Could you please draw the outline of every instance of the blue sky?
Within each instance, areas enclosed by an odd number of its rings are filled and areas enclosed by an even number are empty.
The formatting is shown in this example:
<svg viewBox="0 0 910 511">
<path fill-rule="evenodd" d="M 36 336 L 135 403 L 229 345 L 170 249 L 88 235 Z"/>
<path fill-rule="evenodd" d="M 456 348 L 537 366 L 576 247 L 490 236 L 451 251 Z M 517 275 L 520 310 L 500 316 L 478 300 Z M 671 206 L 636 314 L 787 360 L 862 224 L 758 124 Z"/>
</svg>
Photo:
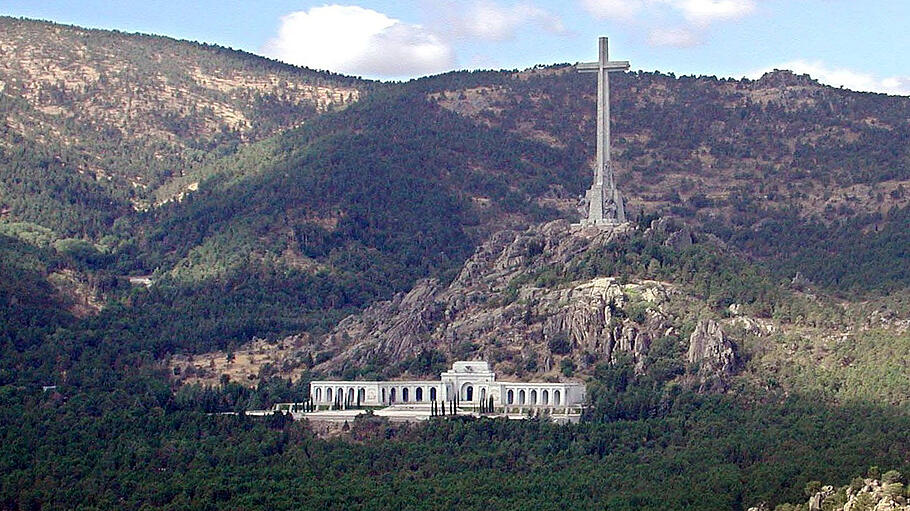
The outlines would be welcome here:
<svg viewBox="0 0 910 511">
<path fill-rule="evenodd" d="M 1 14 L 43 19 L 84 26 L 159 34 L 225 45 L 301 65 L 373 78 L 402 79 L 454 69 L 521 69 L 538 64 L 595 60 L 597 35 L 609 35 L 612 59 L 631 60 L 632 69 L 735 77 L 754 76 L 775 68 L 806 72 L 825 83 L 852 89 L 910 95 L 910 3 L 906 0 L 528 0 L 400 0 L 363 0 L 339 3 L 278 0 L 257 2 L 228 0 L 175 1 L 171 0 L 5 0 L 0 7 Z"/>
</svg>

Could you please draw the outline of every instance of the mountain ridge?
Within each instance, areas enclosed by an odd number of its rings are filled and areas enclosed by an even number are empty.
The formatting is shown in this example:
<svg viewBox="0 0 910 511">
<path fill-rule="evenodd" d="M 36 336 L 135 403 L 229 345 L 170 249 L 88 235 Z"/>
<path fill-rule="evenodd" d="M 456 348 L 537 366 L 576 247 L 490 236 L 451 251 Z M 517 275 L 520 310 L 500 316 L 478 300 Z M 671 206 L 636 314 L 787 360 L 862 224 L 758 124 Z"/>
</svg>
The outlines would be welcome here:
<svg viewBox="0 0 910 511">
<path fill-rule="evenodd" d="M 133 207 L 146 208 L 158 186 L 206 157 L 206 153 L 231 151 L 231 145 L 257 139 L 301 123 L 323 111 L 355 101 L 371 86 L 371 82 L 291 66 L 234 50 L 149 35 L 133 35 L 0 17 L 4 35 L 0 51 L 4 59 L 0 71 L 0 99 L 4 99 L 5 135 L 0 143 L 10 149 L 15 140 L 33 141 L 59 152 L 51 157 L 74 173 L 95 182 L 116 198 L 132 202 Z M 21 214 L 15 202 L 10 204 L 11 214 Z"/>
</svg>

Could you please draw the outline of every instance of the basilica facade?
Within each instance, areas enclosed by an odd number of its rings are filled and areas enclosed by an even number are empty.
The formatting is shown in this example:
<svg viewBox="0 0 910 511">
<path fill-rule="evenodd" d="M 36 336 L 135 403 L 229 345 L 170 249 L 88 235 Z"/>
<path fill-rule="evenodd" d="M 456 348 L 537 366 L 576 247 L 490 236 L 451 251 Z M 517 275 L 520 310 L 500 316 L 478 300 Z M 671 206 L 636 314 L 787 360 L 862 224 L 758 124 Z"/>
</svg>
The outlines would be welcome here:
<svg viewBox="0 0 910 511">
<path fill-rule="evenodd" d="M 578 406 L 585 402 L 585 384 L 574 382 L 519 382 L 497 381 L 487 362 L 481 361 L 457 361 L 435 381 L 346 381 L 326 380 L 310 382 L 310 395 L 316 406 L 355 407 L 388 406 L 414 404 L 428 404 L 434 401 L 453 402 L 469 406 L 489 402 L 491 397 L 494 407 L 527 408 L 549 408 Z"/>
</svg>

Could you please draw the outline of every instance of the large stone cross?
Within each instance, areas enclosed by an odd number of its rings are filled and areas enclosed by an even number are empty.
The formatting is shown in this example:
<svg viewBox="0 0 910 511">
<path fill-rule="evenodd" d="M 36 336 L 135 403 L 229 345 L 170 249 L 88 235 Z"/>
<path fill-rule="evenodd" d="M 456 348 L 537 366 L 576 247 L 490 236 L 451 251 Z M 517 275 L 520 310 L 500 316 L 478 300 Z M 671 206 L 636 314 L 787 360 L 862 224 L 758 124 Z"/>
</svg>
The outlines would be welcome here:
<svg viewBox="0 0 910 511">
<path fill-rule="evenodd" d="M 576 69 L 580 72 L 598 72 L 597 126 L 595 181 L 587 196 L 589 204 L 587 218 L 582 220 L 583 225 L 617 224 L 625 221 L 624 208 L 621 196 L 615 187 L 611 163 L 610 144 L 609 72 L 627 70 L 630 66 L 628 61 L 610 61 L 608 54 L 608 37 L 599 37 L 599 58 L 597 62 L 576 64 Z"/>
</svg>

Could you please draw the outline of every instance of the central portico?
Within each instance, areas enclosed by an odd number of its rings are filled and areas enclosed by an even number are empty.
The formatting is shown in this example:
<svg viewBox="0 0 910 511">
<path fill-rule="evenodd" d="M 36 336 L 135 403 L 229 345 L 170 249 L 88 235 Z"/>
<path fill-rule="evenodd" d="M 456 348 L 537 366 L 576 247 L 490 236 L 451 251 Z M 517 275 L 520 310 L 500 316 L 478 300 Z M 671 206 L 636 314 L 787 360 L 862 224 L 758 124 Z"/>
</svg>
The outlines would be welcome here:
<svg viewBox="0 0 910 511">
<path fill-rule="evenodd" d="M 482 401 L 489 395 L 497 394 L 496 390 L 490 387 L 495 381 L 495 376 L 485 361 L 459 361 L 454 363 L 451 369 L 442 373 L 440 379 L 446 389 L 450 389 L 447 395 L 453 395 L 457 393 L 459 401 L 467 402 Z M 498 402 L 498 394 L 493 398 Z"/>
</svg>

